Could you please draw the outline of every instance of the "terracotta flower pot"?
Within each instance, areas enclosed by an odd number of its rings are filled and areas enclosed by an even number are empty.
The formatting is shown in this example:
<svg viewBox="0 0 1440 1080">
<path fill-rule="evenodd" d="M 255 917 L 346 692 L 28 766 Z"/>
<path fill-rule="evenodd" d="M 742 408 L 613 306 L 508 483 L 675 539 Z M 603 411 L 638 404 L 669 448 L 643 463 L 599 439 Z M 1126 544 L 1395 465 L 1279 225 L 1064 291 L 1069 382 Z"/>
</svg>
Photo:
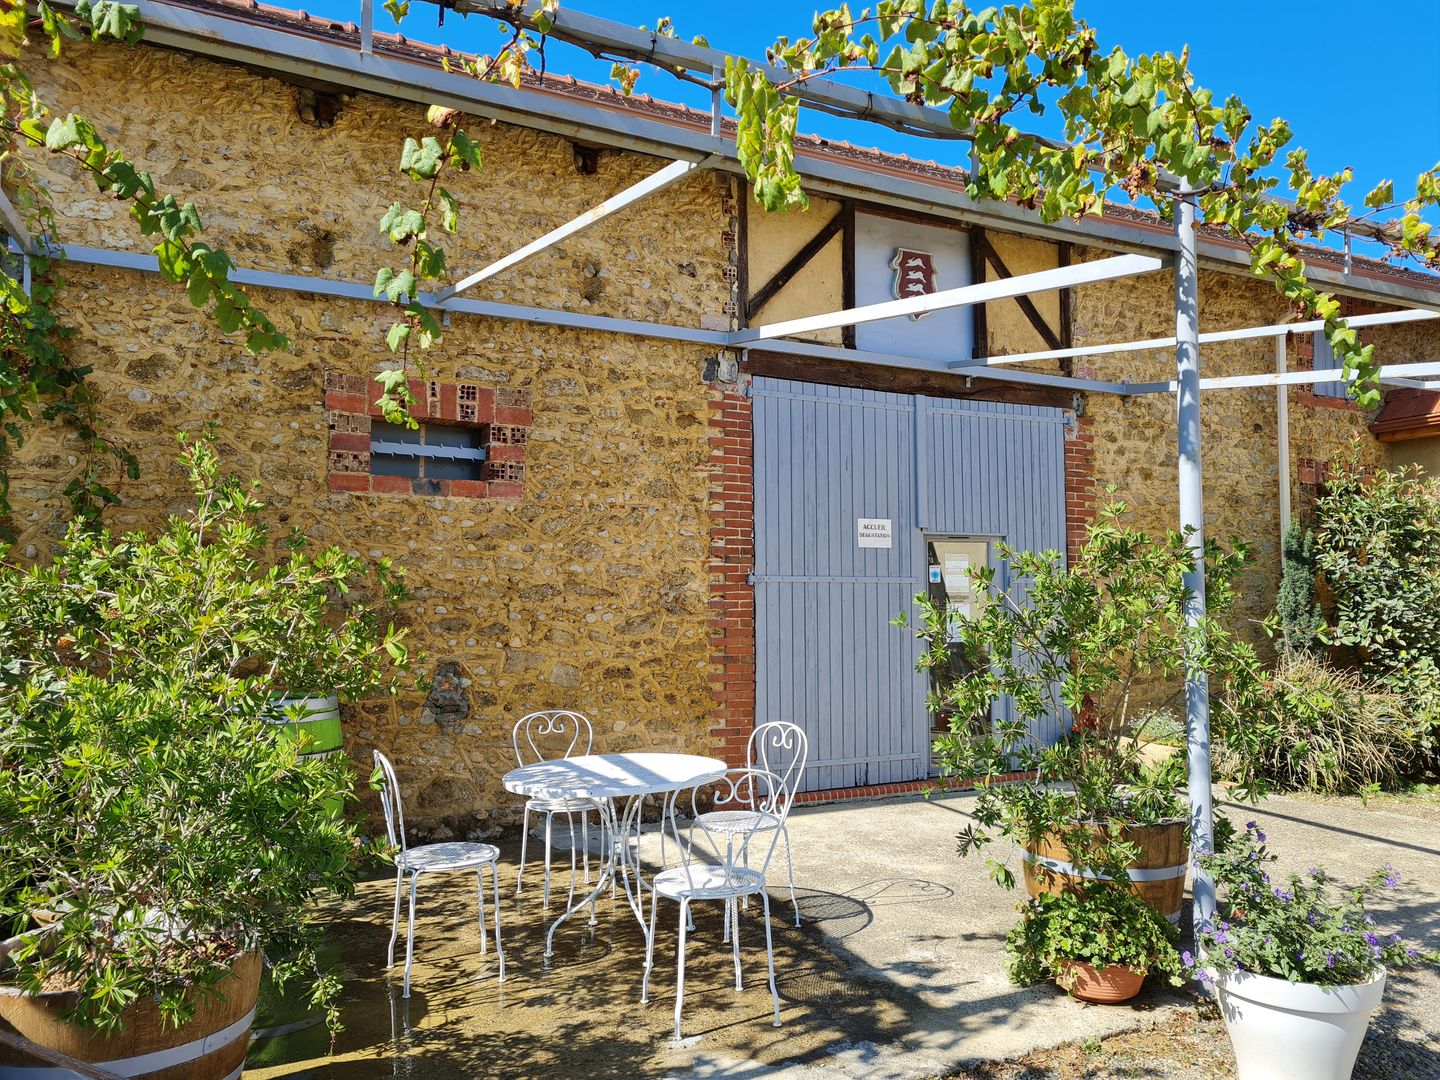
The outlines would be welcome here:
<svg viewBox="0 0 1440 1080">
<path fill-rule="evenodd" d="M 1087 1002 L 1110 1004 L 1126 1001 L 1140 993 L 1148 969 L 1137 969 L 1122 965 L 1109 965 L 1098 969 L 1088 963 L 1077 961 L 1064 961 L 1056 981 L 1074 997 Z"/>
</svg>

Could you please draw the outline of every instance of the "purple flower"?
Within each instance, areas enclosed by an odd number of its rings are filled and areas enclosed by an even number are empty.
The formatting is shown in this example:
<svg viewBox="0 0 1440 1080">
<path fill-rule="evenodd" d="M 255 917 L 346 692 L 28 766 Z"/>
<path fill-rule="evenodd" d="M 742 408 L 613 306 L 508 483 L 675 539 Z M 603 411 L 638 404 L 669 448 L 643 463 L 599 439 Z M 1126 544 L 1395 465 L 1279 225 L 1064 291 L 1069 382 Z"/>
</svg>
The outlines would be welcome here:
<svg viewBox="0 0 1440 1080">
<path fill-rule="evenodd" d="M 1327 952 L 1326 957 L 1326 964 L 1327 968 L 1332 969 L 1335 967 L 1337 956 L 1337 954 L 1333 952 Z"/>
<path fill-rule="evenodd" d="M 1316 925 L 1318 922 L 1318 917 L 1316 912 L 1312 911 L 1306 915 L 1307 922 L 1312 926 Z"/>
<path fill-rule="evenodd" d="M 1228 936 L 1224 930 L 1217 930 L 1212 934 L 1213 941 L 1218 944 L 1224 944 L 1229 940 Z"/>
<path fill-rule="evenodd" d="M 1194 967 L 1195 961 L 1193 954 L 1188 950 L 1184 950 L 1181 954 L 1182 963 L 1186 968 L 1190 968 Z"/>
<path fill-rule="evenodd" d="M 1285 903 L 1291 903 L 1295 897 L 1294 891 L 1284 889 L 1279 887 L 1274 887 L 1273 892 L 1275 897 Z"/>
<path fill-rule="evenodd" d="M 1254 819 L 1246 823 L 1245 827 L 1248 832 L 1254 832 L 1257 828 L 1257 823 Z"/>
<path fill-rule="evenodd" d="M 1405 951 L 1407 958 L 1414 959 L 1419 956 L 1419 952 L 1417 948 L 1413 946 L 1408 946 Z"/>
<path fill-rule="evenodd" d="M 1372 932 L 1368 932 L 1363 935 L 1363 938 L 1367 945 L 1374 947 L 1379 946 L 1379 940 L 1376 934 Z"/>
<path fill-rule="evenodd" d="M 1397 887 L 1400 880 L 1397 872 L 1393 870 L 1389 870 L 1382 883 L 1385 888 L 1389 889 L 1393 889 Z"/>
<path fill-rule="evenodd" d="M 1195 974 L 1197 981 L 1202 984 L 1208 984 L 1215 981 L 1214 976 L 1208 969 L 1198 969 Z"/>
</svg>

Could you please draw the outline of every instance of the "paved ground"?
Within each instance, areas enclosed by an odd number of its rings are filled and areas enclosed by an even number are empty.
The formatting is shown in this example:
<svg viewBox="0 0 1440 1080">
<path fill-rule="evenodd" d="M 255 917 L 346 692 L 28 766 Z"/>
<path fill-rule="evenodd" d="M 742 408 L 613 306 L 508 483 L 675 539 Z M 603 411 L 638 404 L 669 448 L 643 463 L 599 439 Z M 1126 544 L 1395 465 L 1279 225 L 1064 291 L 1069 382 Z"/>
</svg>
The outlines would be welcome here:
<svg viewBox="0 0 1440 1080">
<path fill-rule="evenodd" d="M 545 967 L 538 889 L 513 899 L 513 864 L 502 873 L 508 981 L 497 988 L 492 954 L 479 957 L 471 893 L 463 875 L 432 880 L 423 889 L 411 999 L 401 1000 L 397 975 L 380 971 L 388 929 L 390 880 L 367 882 L 356 901 L 335 913 L 334 934 L 346 973 L 345 1031 L 331 1057 L 312 1031 L 256 1046 L 248 1076 L 359 1079 L 382 1076 L 453 1077 L 775 1077 L 799 1080 L 884 1077 L 981 1076 L 985 1077 L 1218 1076 L 1229 1068 L 1219 1031 L 1208 1032 L 1188 999 L 1153 985 L 1133 1004 L 1117 1007 L 1083 1006 L 1048 986 L 1022 991 L 1004 979 L 1002 942 L 1018 899 L 990 885 L 979 862 L 954 857 L 954 835 L 964 821 L 967 796 L 801 808 L 791 817 L 803 927 L 787 923 L 788 901 L 772 905 L 783 1027 L 771 1027 L 759 909 L 753 904 L 742 924 L 747 989 L 736 995 L 728 947 L 721 947 L 718 912 L 701 911 L 688 959 L 684 1042 L 670 1042 L 674 997 L 674 909 L 663 909 L 651 1004 L 638 1004 L 643 941 L 628 906 L 601 902 L 598 925 L 563 927 L 552 964 Z M 1341 877 L 1358 878 L 1380 862 L 1392 862 L 1408 881 L 1378 917 L 1440 949 L 1440 823 L 1402 808 L 1373 808 L 1275 798 L 1260 810 L 1232 809 L 1238 821 L 1259 818 L 1290 867 L 1322 864 Z M 1440 1076 L 1440 978 L 1429 973 L 1396 981 L 1358 1072 L 1372 1077 Z M 1191 1061 L 1164 1062 L 1155 1047 L 1189 1048 Z"/>
</svg>

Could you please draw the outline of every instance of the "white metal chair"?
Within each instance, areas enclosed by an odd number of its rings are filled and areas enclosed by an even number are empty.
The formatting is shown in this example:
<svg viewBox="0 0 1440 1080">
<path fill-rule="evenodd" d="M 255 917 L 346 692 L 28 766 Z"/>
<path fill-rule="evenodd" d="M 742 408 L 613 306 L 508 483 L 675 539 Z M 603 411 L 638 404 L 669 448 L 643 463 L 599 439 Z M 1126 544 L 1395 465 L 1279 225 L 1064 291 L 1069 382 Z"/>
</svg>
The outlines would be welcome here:
<svg viewBox="0 0 1440 1080">
<path fill-rule="evenodd" d="M 749 768 L 729 771 L 723 779 L 688 789 L 692 824 L 698 817 L 703 792 L 712 791 L 717 805 L 733 804 L 757 807 L 745 826 L 727 830 L 725 853 L 717 863 L 704 859 L 693 843 L 682 841 L 675 811 L 685 792 L 672 793 L 660 826 L 671 830 L 678 866 L 662 867 L 646 885 L 652 892 L 646 959 L 642 984 L 642 1003 L 648 1002 L 648 984 L 653 965 L 659 899 L 663 897 L 678 902 L 677 987 L 675 1009 L 675 1040 L 681 1039 L 681 1019 L 684 997 L 686 937 L 691 924 L 690 905 L 697 901 L 722 900 L 727 934 L 733 950 L 736 993 L 742 990 L 739 932 L 740 901 L 757 894 L 763 904 L 769 985 L 774 1005 L 774 1026 L 780 1026 L 780 1004 L 776 987 L 769 903 L 765 875 L 791 803 L 777 775 L 761 769 Z M 757 868 L 750 866 L 751 846 L 758 834 L 763 851 L 756 853 Z M 636 814 L 634 842 L 639 848 L 641 824 Z"/>
<path fill-rule="evenodd" d="M 795 724 L 782 721 L 771 721 L 756 727 L 747 744 L 747 768 L 756 768 L 777 775 L 781 789 L 774 794 L 784 797 L 787 814 L 803 776 L 808 754 L 808 740 L 803 730 Z M 788 883 L 796 927 L 801 924 L 795 890 L 793 866 L 785 814 L 776 814 L 776 807 L 757 804 L 753 800 L 745 807 L 722 807 L 698 816 L 694 824 L 712 836 L 731 834 L 753 828 L 778 828 L 786 859 Z M 753 796 L 755 791 L 752 785 L 748 792 Z"/>
<path fill-rule="evenodd" d="M 544 710 L 528 714 L 517 721 L 512 732 L 512 743 L 517 765 L 523 766 L 590 753 L 593 742 L 593 727 L 584 714 L 571 710 Z M 584 799 L 528 798 L 523 811 L 521 851 L 515 895 L 520 896 L 526 864 L 531 812 L 545 815 L 544 882 L 542 896 L 542 909 L 549 910 L 552 854 L 552 826 L 555 815 L 565 814 L 570 830 L 571 876 L 568 903 L 573 903 L 576 871 L 575 815 L 580 814 L 582 839 L 583 881 L 589 884 L 589 812 L 596 809 L 593 801 Z"/>
<path fill-rule="evenodd" d="M 489 865 L 493 876 L 495 941 L 498 963 L 498 982 L 504 982 L 504 959 L 500 928 L 499 849 L 493 845 L 470 842 L 445 842 L 409 847 L 406 842 L 402 799 L 393 767 L 384 754 L 376 749 L 373 754 L 375 766 L 381 773 L 381 794 L 389 842 L 398 849 L 395 859 L 397 874 L 392 930 L 387 953 L 387 968 L 393 967 L 401 905 L 402 881 L 409 874 L 409 896 L 403 997 L 409 998 L 418 880 L 423 873 L 474 870 L 476 875 L 481 953 L 487 952 L 482 869 Z"/>
</svg>

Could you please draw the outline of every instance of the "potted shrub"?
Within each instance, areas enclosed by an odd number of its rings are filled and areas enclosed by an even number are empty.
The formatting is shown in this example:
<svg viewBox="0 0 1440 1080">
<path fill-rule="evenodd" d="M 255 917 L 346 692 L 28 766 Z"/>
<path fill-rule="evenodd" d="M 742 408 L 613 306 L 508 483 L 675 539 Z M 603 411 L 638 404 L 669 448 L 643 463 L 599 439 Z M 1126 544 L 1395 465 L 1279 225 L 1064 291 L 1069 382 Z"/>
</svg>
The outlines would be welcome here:
<svg viewBox="0 0 1440 1080">
<path fill-rule="evenodd" d="M 1185 575 L 1193 557 L 1189 539 L 1176 531 L 1157 539 L 1120 523 L 1125 506 L 1115 502 L 1100 514 L 1070 565 L 1059 552 L 1031 553 L 998 546 L 1010 580 L 1000 583 L 992 566 L 971 571 L 987 602 L 965 615 L 918 595 L 921 670 L 947 672 L 955 648 L 979 660 L 960 676 L 934 680 L 929 707 L 939 715 L 992 717 L 987 729 L 959 723 L 935 744 L 942 775 L 973 781 L 977 791 L 970 813 L 975 820 L 958 837 L 961 855 L 981 852 L 999 835 L 1025 850 L 1024 878 L 1030 895 L 1082 889 L 1087 881 L 1125 880 L 1162 914 L 1178 921 L 1188 861 L 1183 757 L 1146 759 L 1140 750 L 1155 710 L 1143 707 L 1141 690 L 1179 684 L 1191 669 L 1209 672 L 1214 730 L 1226 738 L 1242 768 L 1253 733 L 1229 722 L 1253 697 L 1260 680 L 1254 649 L 1229 634 L 1221 621 L 1234 602 L 1234 581 L 1248 559 L 1243 545 L 1226 550 L 1211 541 L 1204 547 L 1209 615 L 1196 626 L 1187 625 Z M 990 859 L 991 874 L 1004 887 L 1013 887 L 1016 877 L 1001 861 Z M 1246 771 L 1240 790 L 1253 793 L 1256 777 Z"/>
<path fill-rule="evenodd" d="M 358 590 L 394 595 L 393 577 L 335 549 L 309 556 L 294 542 L 269 566 L 259 561 L 268 542 L 249 488 L 222 475 L 210 443 L 183 441 L 182 458 L 197 499 L 193 512 L 169 518 L 158 535 L 115 535 L 74 525 L 51 562 L 28 568 L 0 563 L 0 821 L 25 824 L 0 830 L 0 1018 L 27 1038 L 80 1059 L 99 1063 L 188 1046 L 190 1075 L 227 1075 L 243 1061 L 263 952 L 282 957 L 280 976 L 310 972 L 313 998 L 334 1017 L 335 977 L 316 965 L 313 902 L 322 891 L 350 896 L 364 851 L 354 827 L 328 811 L 334 801 L 354 797 L 351 773 L 342 757 L 302 756 L 269 720 L 278 673 L 323 664 L 344 692 L 358 696 L 379 690 L 407 660 L 400 631 L 382 625 Z M 35 1060 L 0 1049 L 0 1062 Z"/>
<path fill-rule="evenodd" d="M 1007 935 L 1007 968 L 1013 981 L 1028 986 L 1050 976 L 1077 999 L 1100 1003 L 1118 1003 L 1135 997 L 1150 971 L 1168 971 L 1174 984 L 1179 984 L 1180 957 L 1174 945 L 1179 932 L 1151 906 L 1126 887 L 1117 883 L 1095 882 L 1082 892 L 1043 893 L 1022 905 L 1022 919 Z"/>
<path fill-rule="evenodd" d="M 1183 959 L 1202 982 L 1215 985 L 1221 1013 L 1236 1055 L 1238 1080 L 1349 1080 L 1371 1017 L 1381 1003 L 1388 968 L 1440 961 L 1440 954 L 1415 948 L 1397 935 L 1381 935 L 1366 907 L 1376 892 L 1397 887 L 1399 876 L 1386 865 L 1358 887 L 1342 888 L 1321 868 L 1290 875 L 1285 885 L 1273 882 L 1267 868 L 1276 858 L 1265 849 L 1265 835 L 1250 821 L 1243 832 L 1228 838 L 1217 853 L 1200 857 L 1200 864 L 1213 875 L 1225 903 L 1213 922 L 1196 927 L 1197 958 L 1186 953 Z"/>
</svg>

